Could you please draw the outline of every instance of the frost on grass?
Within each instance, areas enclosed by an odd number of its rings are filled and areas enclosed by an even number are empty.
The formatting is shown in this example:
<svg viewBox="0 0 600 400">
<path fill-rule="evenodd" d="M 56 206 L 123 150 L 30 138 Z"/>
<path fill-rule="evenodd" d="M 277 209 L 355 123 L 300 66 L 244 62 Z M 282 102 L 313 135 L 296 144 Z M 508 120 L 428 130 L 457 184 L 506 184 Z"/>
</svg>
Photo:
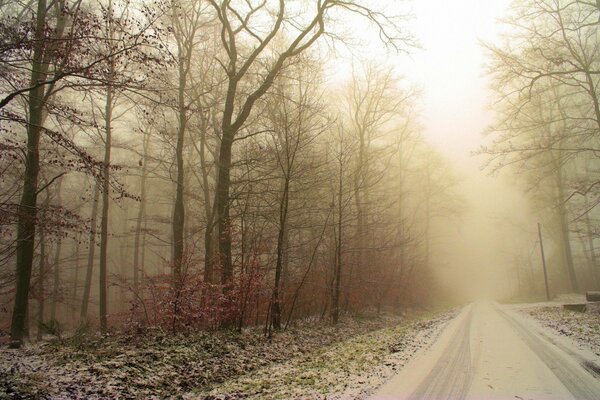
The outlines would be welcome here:
<svg viewBox="0 0 600 400">
<path fill-rule="evenodd" d="M 390 378 L 412 358 L 418 350 L 431 344 L 448 321 L 455 316 L 455 312 L 449 312 L 433 318 L 425 317 L 417 321 L 386 328 L 365 334 L 321 348 L 317 351 L 295 357 L 283 363 L 277 363 L 230 380 L 208 392 L 189 393 L 185 398 L 194 399 L 219 399 L 242 398 L 271 399 L 327 399 L 364 398 Z"/>
<path fill-rule="evenodd" d="M 357 319 L 346 319 L 337 328 L 317 321 L 307 321 L 275 336 L 272 341 L 267 341 L 259 330 L 248 330 L 241 334 L 224 332 L 175 335 L 157 332 L 144 337 L 121 335 L 92 335 L 34 345 L 18 350 L 3 349 L 0 353 L 0 398 L 50 399 L 179 398 L 186 392 L 188 396 L 199 397 L 199 393 L 223 393 L 221 389 L 235 386 L 239 381 L 240 393 L 275 393 L 274 386 L 289 385 L 291 393 L 308 394 L 342 390 L 343 386 L 340 377 L 353 377 L 370 369 L 375 374 L 385 375 L 382 371 L 393 370 L 398 363 L 385 365 L 388 356 L 395 355 L 400 361 L 405 357 L 404 349 L 419 343 L 418 335 L 427 335 L 427 327 L 435 322 L 423 321 L 409 327 L 409 323 L 397 316 Z M 297 369 L 288 374 L 274 372 L 285 365 Z M 251 384 L 241 384 L 256 372 Z M 352 385 L 359 385 L 361 381 L 353 381 Z M 407 336 L 403 335 L 409 331 L 414 332 Z"/>
<path fill-rule="evenodd" d="M 560 307 L 554 306 L 544 306 L 528 308 L 523 311 L 531 316 L 543 325 L 551 329 L 559 335 L 565 336 L 570 338 L 576 342 L 580 348 L 592 351 L 596 356 L 600 357 L 600 305 L 596 304 L 588 304 L 587 311 L 583 313 L 565 310 Z"/>
</svg>

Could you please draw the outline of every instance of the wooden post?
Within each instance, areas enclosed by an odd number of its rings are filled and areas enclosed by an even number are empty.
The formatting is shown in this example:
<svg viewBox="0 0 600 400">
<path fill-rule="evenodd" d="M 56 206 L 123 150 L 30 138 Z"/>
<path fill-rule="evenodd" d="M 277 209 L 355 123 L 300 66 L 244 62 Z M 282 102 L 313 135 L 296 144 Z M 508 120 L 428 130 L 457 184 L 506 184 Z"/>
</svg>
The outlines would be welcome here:
<svg viewBox="0 0 600 400">
<path fill-rule="evenodd" d="M 541 231 L 541 226 L 539 222 L 538 224 L 538 233 L 540 245 L 541 255 L 543 268 L 545 285 L 546 295 L 547 300 L 550 300 L 550 297 L 548 283 L 547 272 L 545 258 L 543 244 L 542 236 Z"/>
</svg>

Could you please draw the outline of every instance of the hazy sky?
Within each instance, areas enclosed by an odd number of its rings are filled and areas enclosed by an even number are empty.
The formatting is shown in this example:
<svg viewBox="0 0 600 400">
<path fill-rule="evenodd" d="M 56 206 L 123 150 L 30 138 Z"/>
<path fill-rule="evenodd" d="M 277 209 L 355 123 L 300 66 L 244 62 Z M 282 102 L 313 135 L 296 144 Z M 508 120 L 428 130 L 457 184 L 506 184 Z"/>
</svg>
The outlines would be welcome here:
<svg viewBox="0 0 600 400">
<path fill-rule="evenodd" d="M 392 14 L 399 14 L 409 6 L 414 16 L 408 27 L 422 47 L 412 50 L 409 55 L 404 54 L 394 55 L 381 44 L 375 28 L 367 29 L 364 19 L 355 16 L 343 21 L 345 26 L 351 26 L 350 33 L 364 43 L 352 55 L 342 56 L 347 61 L 333 60 L 328 78 L 332 82 L 342 82 L 350 77 L 352 57 L 397 66 L 397 72 L 422 90 L 422 97 L 420 101 L 421 121 L 426 139 L 451 161 L 463 179 L 459 191 L 466 201 L 466 213 L 459 224 L 451 223 L 447 231 L 438 233 L 444 240 L 445 255 L 437 260 L 446 282 L 467 287 L 465 293 L 472 296 L 488 295 L 493 296 L 503 295 L 515 285 L 514 254 L 530 253 L 536 238 L 536 224 L 530 213 L 523 193 L 514 183 L 514 177 L 507 173 L 492 178 L 481 168 L 485 159 L 471 156 L 484 142 L 483 132 L 494 121 L 494 114 L 490 107 L 493 99 L 486 73 L 486 54 L 480 42 L 498 43 L 505 28 L 499 21 L 507 12 L 511 0 L 380 0 L 373 2 Z"/>
<path fill-rule="evenodd" d="M 469 203 L 466 215 L 450 238 L 446 279 L 456 278 L 456 282 L 467 282 L 473 295 L 489 294 L 493 296 L 501 294 L 514 283 L 512 268 L 513 254 L 528 249 L 535 240 L 534 224 L 529 215 L 527 204 L 521 191 L 509 182 L 508 177 L 490 177 L 480 170 L 483 159 L 470 156 L 483 142 L 482 133 L 495 117 L 489 107 L 492 97 L 485 74 L 486 54 L 479 42 L 498 42 L 503 27 L 498 20 L 504 16 L 510 3 L 506 0 L 483 1 L 479 0 L 428 1 L 416 0 L 412 2 L 415 17 L 412 28 L 423 48 L 409 58 L 398 61 L 406 76 L 423 88 L 422 121 L 426 137 L 458 167 L 463 176 L 462 191 Z M 514 225 L 521 225 L 529 230 L 524 233 Z"/>
<path fill-rule="evenodd" d="M 507 0 L 482 1 L 478 0 L 460 0 L 446 1 L 442 0 L 424 1 L 412 1 L 415 17 L 412 29 L 424 48 L 414 53 L 406 67 L 407 75 L 424 89 L 423 105 L 424 109 L 423 119 L 427 136 L 451 156 L 465 160 L 473 149 L 473 145 L 480 142 L 480 133 L 491 121 L 492 115 L 487 109 L 489 95 L 483 66 L 486 61 L 484 52 L 479 43 L 481 41 L 497 41 L 501 25 L 497 23 L 497 19 L 502 17 L 509 3 Z"/>
</svg>

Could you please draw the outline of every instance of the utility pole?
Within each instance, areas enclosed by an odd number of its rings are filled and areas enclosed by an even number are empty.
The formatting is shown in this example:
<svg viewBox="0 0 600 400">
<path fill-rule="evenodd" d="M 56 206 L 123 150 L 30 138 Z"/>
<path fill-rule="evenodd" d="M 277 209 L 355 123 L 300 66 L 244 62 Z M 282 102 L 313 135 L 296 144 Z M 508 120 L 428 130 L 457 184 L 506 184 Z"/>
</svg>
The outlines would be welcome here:
<svg viewBox="0 0 600 400">
<path fill-rule="evenodd" d="M 543 268 L 545 285 L 546 295 L 547 300 L 549 301 L 550 299 L 547 274 L 545 257 L 544 252 L 542 236 L 541 231 L 541 226 L 539 222 L 538 223 L 538 233 L 540 245 L 541 255 Z"/>
</svg>

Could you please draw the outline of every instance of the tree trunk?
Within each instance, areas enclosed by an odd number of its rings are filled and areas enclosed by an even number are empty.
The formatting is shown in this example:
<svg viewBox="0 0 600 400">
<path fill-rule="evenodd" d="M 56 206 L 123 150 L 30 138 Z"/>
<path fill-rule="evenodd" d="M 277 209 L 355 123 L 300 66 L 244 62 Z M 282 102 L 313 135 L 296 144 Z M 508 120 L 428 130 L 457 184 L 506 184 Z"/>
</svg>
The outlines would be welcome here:
<svg viewBox="0 0 600 400">
<path fill-rule="evenodd" d="M 221 144 L 219 157 L 217 189 L 215 203 L 217 214 L 218 245 L 219 254 L 217 258 L 221 269 L 221 282 L 225 287 L 225 291 L 227 291 L 232 279 L 233 273 L 231 246 L 230 218 L 229 211 L 230 175 L 232 155 L 232 149 L 234 133 L 231 129 L 224 130 Z"/>
<path fill-rule="evenodd" d="M 96 183 L 95 185 L 92 209 L 91 214 L 91 227 L 89 235 L 89 244 L 87 266 L 80 314 L 80 319 L 81 323 L 86 321 L 92 281 L 94 260 L 96 244 L 96 232 L 99 203 L 100 189 L 100 183 Z"/>
<path fill-rule="evenodd" d="M 590 221 L 589 212 L 585 213 L 586 235 L 588 243 L 589 251 L 591 262 L 591 269 L 592 277 L 596 286 L 596 287 L 600 288 L 600 273 L 596 254 L 594 244 L 593 230 Z M 590 209 L 587 197 L 585 197 L 585 203 L 586 211 Z"/>
<path fill-rule="evenodd" d="M 200 157 L 200 162 L 202 178 L 202 185 L 204 201 L 204 207 L 206 222 L 206 226 L 204 236 L 205 260 L 204 261 L 204 274 L 203 278 L 206 283 L 214 283 L 213 264 L 213 241 L 212 241 L 214 226 L 214 210 L 212 205 L 211 196 L 209 185 L 209 170 L 206 158 L 206 147 L 207 121 L 203 117 L 200 135 L 200 147 L 198 152 Z"/>
<path fill-rule="evenodd" d="M 19 205 L 19 211 L 17 225 L 16 276 L 16 290 L 11 325 L 11 347 L 20 347 L 22 344 L 28 307 L 28 302 L 34 250 L 37 210 L 37 192 L 39 168 L 39 144 L 43 119 L 44 93 L 44 86 L 40 86 L 29 91 L 29 118 L 27 126 L 27 145 L 22 196 Z M 31 78 L 31 85 L 34 86 L 45 79 L 47 67 L 43 62 L 44 40 L 44 32 L 46 17 L 46 0 L 39 0 L 37 6 L 36 25 Z"/>
<path fill-rule="evenodd" d="M 42 325 L 44 324 L 45 302 L 45 292 L 46 256 L 46 250 L 45 235 L 43 229 L 40 229 L 40 249 L 39 272 L 38 305 L 37 324 L 37 340 L 42 340 Z"/>
<path fill-rule="evenodd" d="M 338 189 L 338 213 L 336 250 L 334 276 L 333 277 L 334 281 L 332 286 L 333 290 L 331 314 L 332 323 L 336 325 L 339 321 L 340 302 L 341 282 L 342 256 L 342 250 L 343 236 L 342 232 L 343 224 L 343 170 L 342 153 L 343 151 L 342 144 L 340 144 L 340 155 Z"/>
<path fill-rule="evenodd" d="M 54 274 L 53 279 L 53 289 L 51 309 L 51 319 L 56 321 L 56 316 L 57 310 L 60 294 L 60 261 L 62 246 L 62 232 L 59 231 L 56 245 L 56 249 L 54 258 L 53 269 Z M 62 204 L 61 190 L 62 182 L 62 178 L 59 178 L 56 189 L 57 191 L 57 202 L 60 207 Z"/>
<path fill-rule="evenodd" d="M 558 198 L 559 204 L 558 204 L 560 223 L 566 267 L 573 292 L 580 293 L 580 288 L 577 279 L 574 266 L 570 238 L 570 233 L 566 207 L 565 202 L 566 198 L 564 192 L 564 181 L 562 168 L 559 167 L 557 172 L 558 188 Z"/>
<path fill-rule="evenodd" d="M 73 289 L 71 301 L 72 307 L 72 312 L 76 312 L 76 308 L 78 288 L 80 264 L 80 245 L 79 236 L 75 240 L 75 261 L 74 270 L 73 285 Z"/>
<path fill-rule="evenodd" d="M 172 230 L 173 228 L 173 275 L 175 287 L 179 287 L 181 277 L 182 261 L 184 249 L 185 206 L 184 205 L 184 160 L 183 153 L 185 134 L 187 122 L 185 99 L 186 75 L 187 75 L 182 55 L 180 53 L 179 70 L 178 107 L 178 124 L 176 151 L 177 176 L 176 181 L 176 196 L 174 206 Z"/>
<path fill-rule="evenodd" d="M 284 178 L 285 179 L 281 202 L 280 203 L 280 219 L 277 246 L 277 256 L 275 272 L 275 279 L 272 297 L 272 307 L 271 318 L 273 329 L 277 331 L 281 330 L 281 316 L 280 293 L 281 280 L 283 265 L 285 241 L 287 226 L 286 226 L 289 202 L 289 175 Z"/>
<path fill-rule="evenodd" d="M 140 181 L 140 203 L 136 223 L 134 243 L 133 268 L 133 288 L 135 296 L 139 296 L 140 278 L 139 279 L 140 273 L 140 244 L 142 233 L 142 224 L 146 216 L 146 191 L 147 169 L 147 157 L 149 141 L 149 136 L 144 133 L 143 144 L 143 152 L 142 167 Z"/>
<path fill-rule="evenodd" d="M 100 328 L 103 332 L 107 330 L 107 262 L 108 236 L 108 225 L 110 196 L 109 187 L 112 134 L 113 91 L 113 87 L 108 85 L 105 110 L 105 149 L 103 170 L 102 191 L 101 231 L 100 236 L 99 284 L 99 306 Z"/>
</svg>

